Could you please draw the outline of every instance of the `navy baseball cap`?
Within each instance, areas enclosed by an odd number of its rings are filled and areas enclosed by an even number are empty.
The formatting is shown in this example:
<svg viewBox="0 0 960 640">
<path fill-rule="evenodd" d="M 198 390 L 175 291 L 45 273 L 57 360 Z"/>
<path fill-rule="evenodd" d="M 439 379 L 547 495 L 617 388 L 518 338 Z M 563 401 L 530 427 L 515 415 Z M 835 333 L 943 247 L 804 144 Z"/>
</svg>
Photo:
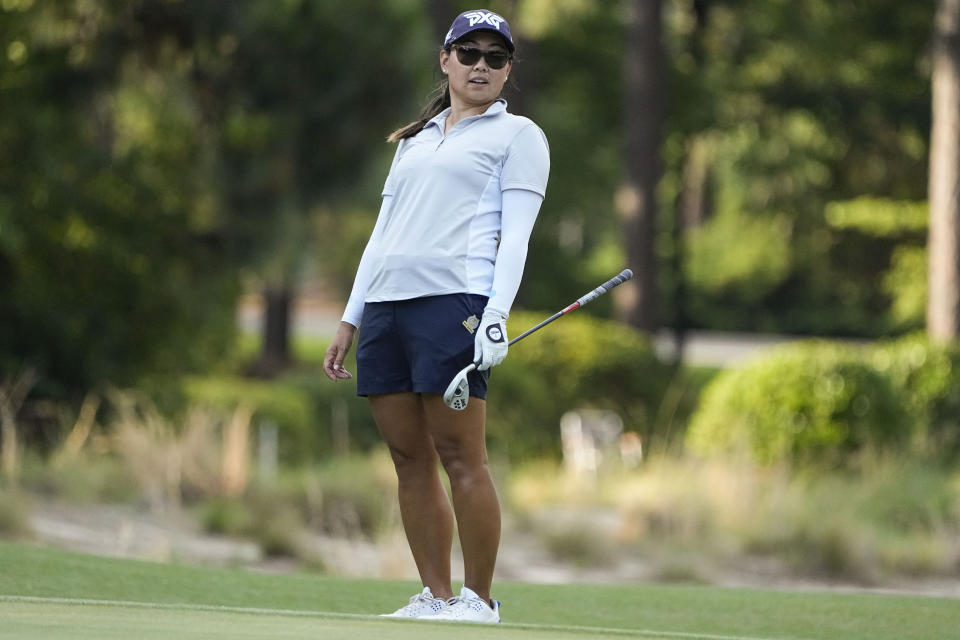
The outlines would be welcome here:
<svg viewBox="0 0 960 640">
<path fill-rule="evenodd" d="M 443 44 L 444 48 L 468 34 L 475 31 L 487 31 L 495 33 L 503 37 L 511 54 L 515 48 L 507 21 L 501 16 L 493 12 L 485 10 L 470 10 L 462 13 L 456 17 L 447 33 Z"/>
</svg>

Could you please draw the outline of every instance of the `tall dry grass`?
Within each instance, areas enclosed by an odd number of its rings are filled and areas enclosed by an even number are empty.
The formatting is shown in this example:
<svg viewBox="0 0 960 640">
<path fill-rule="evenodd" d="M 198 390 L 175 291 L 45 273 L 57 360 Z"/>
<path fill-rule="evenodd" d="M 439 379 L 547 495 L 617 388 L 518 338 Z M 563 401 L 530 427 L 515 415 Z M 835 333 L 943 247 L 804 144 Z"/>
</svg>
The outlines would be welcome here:
<svg viewBox="0 0 960 640">
<path fill-rule="evenodd" d="M 158 510 L 179 509 L 185 500 L 192 501 L 214 497 L 234 497 L 242 494 L 250 483 L 250 436 L 252 409 L 240 405 L 229 415 L 209 409 L 194 407 L 188 409 L 182 421 L 176 422 L 159 412 L 152 402 L 134 393 L 114 391 L 110 398 L 114 417 L 102 432 L 105 448 L 123 461 L 140 486 L 150 504 Z"/>
<path fill-rule="evenodd" d="M 89 393 L 73 418 L 62 411 L 62 418 L 67 424 L 66 435 L 50 454 L 44 457 L 35 452 L 4 446 L 4 452 L 17 451 L 15 466 L 25 488 L 41 495 L 70 501 L 93 502 L 137 501 L 158 512 L 179 510 L 186 504 L 213 497 L 235 497 L 244 493 L 252 481 L 250 436 L 252 409 L 239 405 L 231 413 L 193 406 L 180 418 L 166 416 L 147 398 L 135 392 L 110 389 L 101 394 Z"/>
<path fill-rule="evenodd" d="M 612 565 L 627 556 L 660 555 L 664 577 L 699 580 L 699 568 L 713 562 L 733 564 L 769 559 L 791 573 L 879 583 L 895 575 L 960 577 L 960 471 L 908 457 L 859 461 L 856 472 L 816 472 L 780 467 L 761 467 L 742 460 L 701 461 L 682 456 L 658 456 L 633 469 L 615 467 L 588 478 L 568 474 L 555 462 L 535 461 L 498 474 L 506 508 L 531 530 L 557 559 L 588 566 Z M 251 408 L 240 406 L 227 413 L 194 406 L 178 419 L 163 415 L 147 398 L 131 392 L 111 390 L 102 397 L 88 396 L 63 442 L 46 463 L 21 455 L 3 432 L 3 450 L 17 453 L 6 465 L 26 488 L 54 494 L 65 493 L 95 499 L 114 497 L 137 500 L 160 512 L 189 508 L 208 530 L 256 539 L 268 553 L 295 555 L 311 562 L 317 557 L 304 538 L 338 537 L 379 542 L 396 539 L 399 523 L 395 496 L 396 480 L 388 454 L 381 448 L 368 455 L 338 457 L 308 468 L 282 469 L 274 480 L 259 479 L 251 465 Z M 6 509 L 8 517 L 0 527 L 17 531 L 24 519 L 22 510 Z M 5 411 L 10 414 L 18 396 L 4 386 Z M 0 506 L 15 504 L 7 493 Z"/>
<path fill-rule="evenodd" d="M 858 473 L 797 471 L 784 468 L 764 468 L 737 461 L 701 461 L 680 457 L 649 461 L 637 470 L 617 470 L 588 482 L 565 473 L 560 467 L 543 462 L 514 472 L 508 491 L 511 507 L 531 522 L 538 522 L 546 545 L 557 537 L 557 526 L 537 520 L 536 515 L 564 505 L 567 511 L 580 509 L 586 522 L 595 521 L 598 506 L 614 516 L 615 525 L 593 533 L 594 543 L 613 545 L 622 553 L 638 553 L 664 557 L 692 554 L 730 565 L 746 561 L 769 560 L 791 574 L 851 580 L 872 585 L 897 576 L 931 576 L 960 578 L 960 472 L 911 459 L 883 459 L 863 466 Z"/>
<path fill-rule="evenodd" d="M 35 370 L 28 368 L 18 376 L 5 379 L 0 383 L 0 471 L 8 484 L 15 485 L 18 480 L 20 461 L 20 446 L 17 435 L 16 417 L 36 380 Z"/>
<path fill-rule="evenodd" d="M 47 458 L 28 452 L 23 477 L 24 489 L 39 497 L 75 502 L 134 502 L 160 514 L 194 515 L 209 532 L 238 536 L 258 542 L 267 555 L 295 555 L 311 566 L 323 566 L 311 536 L 373 541 L 389 534 L 400 525 L 395 502 L 396 485 L 389 456 L 381 449 L 369 455 L 340 456 L 314 466 L 258 475 L 253 465 L 252 406 L 240 405 L 229 411 L 193 406 L 180 417 L 164 415 L 149 398 L 135 392 L 112 389 L 86 398 L 77 414 L 62 419 L 72 421 L 61 444 Z M 23 509 L 4 508 L 15 503 L 0 496 L 0 535 L 13 533 L 25 519 Z"/>
</svg>

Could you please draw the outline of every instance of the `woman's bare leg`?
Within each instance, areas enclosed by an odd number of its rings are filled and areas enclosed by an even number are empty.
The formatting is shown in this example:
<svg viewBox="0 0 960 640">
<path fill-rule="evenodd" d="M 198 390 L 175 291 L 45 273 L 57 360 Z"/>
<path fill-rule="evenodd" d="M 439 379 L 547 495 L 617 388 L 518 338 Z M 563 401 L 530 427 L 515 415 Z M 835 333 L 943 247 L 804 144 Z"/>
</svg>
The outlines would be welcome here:
<svg viewBox="0 0 960 640">
<path fill-rule="evenodd" d="M 489 471 L 485 441 L 485 401 L 472 397 L 465 411 L 455 411 L 446 406 L 440 395 L 422 394 L 422 400 L 427 424 L 441 462 L 449 478 L 461 545 L 464 557 L 465 585 L 486 601 L 490 600 L 490 590 L 499 546 L 501 527 L 500 508 L 494 484 Z"/>
<path fill-rule="evenodd" d="M 452 596 L 450 570 L 450 559 L 453 531 L 453 516 L 448 498 L 439 477 L 438 458 L 433 440 L 427 428 L 427 422 L 420 396 L 412 393 L 393 393 L 369 396 L 369 402 L 375 420 L 390 450 L 398 478 L 398 496 L 402 520 L 406 536 L 423 584 L 429 587 L 435 597 L 446 599 Z"/>
</svg>

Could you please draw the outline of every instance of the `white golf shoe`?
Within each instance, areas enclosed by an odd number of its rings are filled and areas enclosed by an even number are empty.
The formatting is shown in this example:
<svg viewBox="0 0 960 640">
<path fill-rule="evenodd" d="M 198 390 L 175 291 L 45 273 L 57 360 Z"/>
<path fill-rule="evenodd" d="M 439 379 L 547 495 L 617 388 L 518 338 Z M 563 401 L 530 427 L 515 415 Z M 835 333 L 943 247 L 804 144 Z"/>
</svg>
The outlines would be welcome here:
<svg viewBox="0 0 960 640">
<path fill-rule="evenodd" d="M 441 621 L 452 621 L 495 624 L 501 622 L 499 613 L 500 601 L 493 600 L 489 603 L 480 598 L 475 592 L 464 586 L 459 596 L 446 600 L 446 607 L 430 619 Z"/>
<path fill-rule="evenodd" d="M 394 612 L 390 614 L 381 614 L 380 617 L 417 619 L 422 619 L 433 618 L 448 607 L 447 602 L 443 599 L 434 597 L 429 587 L 424 587 L 422 592 L 411 597 L 408 604 Z"/>
</svg>

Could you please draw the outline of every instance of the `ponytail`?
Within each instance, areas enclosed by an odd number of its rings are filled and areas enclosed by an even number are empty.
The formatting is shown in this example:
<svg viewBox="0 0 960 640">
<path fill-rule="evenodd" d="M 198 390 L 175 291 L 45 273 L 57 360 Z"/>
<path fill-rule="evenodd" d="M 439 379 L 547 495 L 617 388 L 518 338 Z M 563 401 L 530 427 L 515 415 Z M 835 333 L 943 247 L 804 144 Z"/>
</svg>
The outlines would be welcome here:
<svg viewBox="0 0 960 640">
<path fill-rule="evenodd" d="M 429 101 L 420 114 L 420 118 L 392 132 L 387 138 L 387 142 L 398 142 L 404 139 L 412 137 L 418 134 L 430 120 L 451 105 L 448 80 L 445 76 L 432 93 Z"/>
</svg>

